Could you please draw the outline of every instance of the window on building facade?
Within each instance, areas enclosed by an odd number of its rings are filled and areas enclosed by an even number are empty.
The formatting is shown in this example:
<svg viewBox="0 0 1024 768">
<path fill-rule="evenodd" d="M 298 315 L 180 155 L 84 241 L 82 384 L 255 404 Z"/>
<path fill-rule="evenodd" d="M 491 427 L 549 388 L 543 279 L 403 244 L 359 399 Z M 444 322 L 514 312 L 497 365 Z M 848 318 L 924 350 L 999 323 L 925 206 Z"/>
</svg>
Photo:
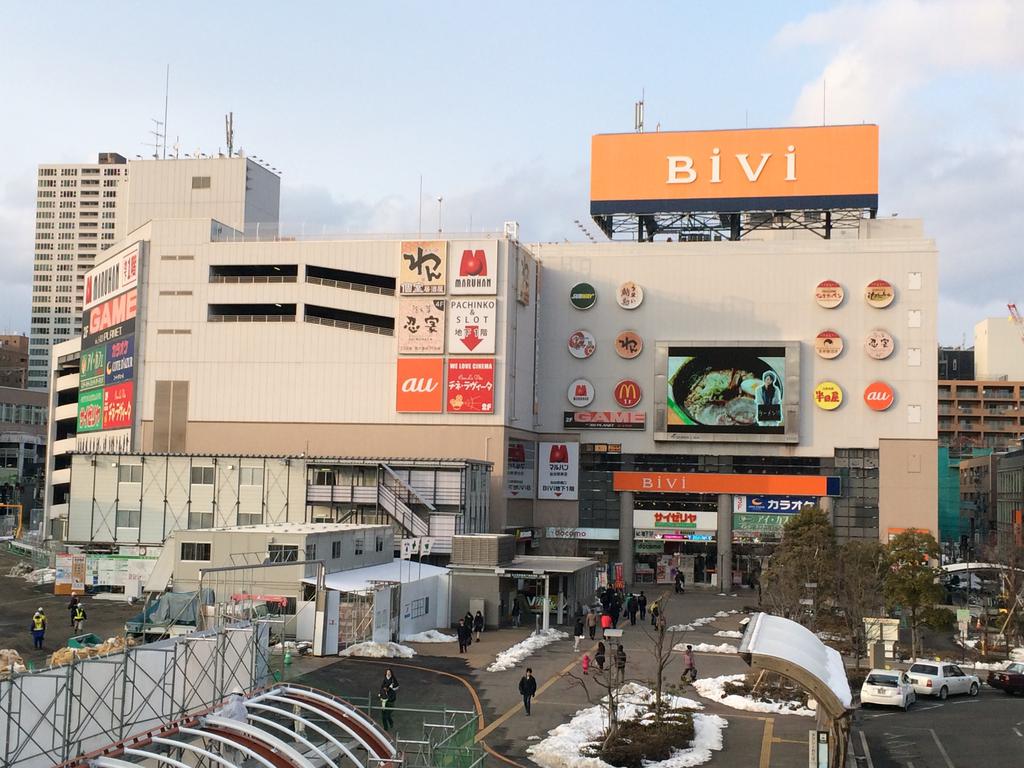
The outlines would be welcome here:
<svg viewBox="0 0 1024 768">
<path fill-rule="evenodd" d="M 246 486 L 261 486 L 263 483 L 263 469 L 259 467 L 242 467 L 240 470 L 240 476 L 239 480 L 241 485 Z"/>
<path fill-rule="evenodd" d="M 341 557 L 341 541 L 333 541 L 331 547 L 331 555 L 332 559 L 337 559 Z"/>
<path fill-rule="evenodd" d="M 143 468 L 141 464 L 135 465 L 123 464 L 118 467 L 118 480 L 122 483 L 142 483 L 142 472 Z"/>
<path fill-rule="evenodd" d="M 139 528 L 141 521 L 141 510 L 135 509 L 124 509 L 119 506 L 116 513 L 116 526 L 119 528 Z"/>
<path fill-rule="evenodd" d="M 271 563 L 298 562 L 298 545 L 292 545 L 270 544 L 268 547 L 268 558 Z"/>
<path fill-rule="evenodd" d="M 191 483 L 194 485 L 214 485 L 215 468 L 212 466 L 195 466 L 191 468 Z"/>
<path fill-rule="evenodd" d="M 201 529 L 212 528 L 214 523 L 214 516 L 212 511 L 208 510 L 199 510 L 191 509 L 188 514 L 188 529 Z"/>
<path fill-rule="evenodd" d="M 198 542 L 182 542 L 180 550 L 180 559 L 183 561 L 190 561 L 209 562 L 211 559 L 211 544 Z"/>
</svg>

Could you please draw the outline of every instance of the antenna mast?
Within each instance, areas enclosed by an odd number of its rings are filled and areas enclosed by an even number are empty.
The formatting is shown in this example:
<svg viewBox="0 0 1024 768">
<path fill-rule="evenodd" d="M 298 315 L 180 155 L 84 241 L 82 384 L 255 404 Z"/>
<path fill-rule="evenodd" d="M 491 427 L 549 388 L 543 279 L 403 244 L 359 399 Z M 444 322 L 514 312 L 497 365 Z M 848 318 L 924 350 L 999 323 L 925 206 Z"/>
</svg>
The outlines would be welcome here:
<svg viewBox="0 0 1024 768">
<path fill-rule="evenodd" d="M 227 156 L 230 158 L 233 154 L 233 112 L 229 112 L 225 117 L 225 129 L 227 152 Z"/>
<path fill-rule="evenodd" d="M 169 72 L 170 68 L 168 63 L 166 68 L 165 89 L 165 105 L 163 125 L 163 140 L 162 155 L 163 159 L 166 159 L 167 151 L 167 128 L 166 130 L 168 115 L 169 89 Z"/>
<path fill-rule="evenodd" d="M 151 120 L 154 124 L 154 128 L 149 133 L 154 137 L 154 141 L 149 143 L 145 143 L 144 146 L 148 146 L 153 148 L 153 159 L 160 159 L 161 147 L 165 145 L 165 133 L 160 131 L 164 123 L 152 117 Z"/>
<path fill-rule="evenodd" d="M 635 132 L 639 133 L 643 133 L 644 129 L 644 108 L 645 104 L 644 99 L 644 90 L 642 90 L 641 100 L 634 103 Z"/>
</svg>

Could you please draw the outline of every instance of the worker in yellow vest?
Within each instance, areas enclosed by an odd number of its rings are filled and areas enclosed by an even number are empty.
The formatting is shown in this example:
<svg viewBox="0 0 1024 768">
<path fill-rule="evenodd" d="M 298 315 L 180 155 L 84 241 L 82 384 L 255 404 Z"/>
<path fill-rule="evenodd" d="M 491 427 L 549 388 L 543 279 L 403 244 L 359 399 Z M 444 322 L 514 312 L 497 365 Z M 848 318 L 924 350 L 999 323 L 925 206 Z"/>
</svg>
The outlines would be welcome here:
<svg viewBox="0 0 1024 768">
<path fill-rule="evenodd" d="M 46 618 L 41 606 L 34 614 L 30 626 L 30 630 L 33 638 L 34 648 L 42 650 L 46 627 Z"/>
<path fill-rule="evenodd" d="M 83 623 L 87 617 L 83 604 L 80 601 L 75 607 L 72 613 L 73 624 L 75 633 L 78 634 L 82 633 Z"/>
</svg>

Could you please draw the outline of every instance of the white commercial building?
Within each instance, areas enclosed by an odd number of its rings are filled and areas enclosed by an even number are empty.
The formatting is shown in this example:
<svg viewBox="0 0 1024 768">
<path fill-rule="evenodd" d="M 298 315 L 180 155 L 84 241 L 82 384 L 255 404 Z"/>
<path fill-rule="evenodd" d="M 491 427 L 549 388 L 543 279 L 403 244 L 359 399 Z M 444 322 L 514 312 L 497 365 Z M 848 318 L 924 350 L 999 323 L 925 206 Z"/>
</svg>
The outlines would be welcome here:
<svg viewBox="0 0 1024 768">
<path fill-rule="evenodd" d="M 49 388 L 50 347 L 80 334 L 82 306 L 86 298 L 83 276 L 100 260 L 99 255 L 130 231 L 153 218 L 211 217 L 236 230 L 275 235 L 278 225 L 280 176 L 258 163 L 242 156 L 167 160 L 128 160 L 120 154 L 101 152 L 95 164 L 41 164 L 38 170 L 34 269 L 28 387 L 35 389 Z"/>
<path fill-rule="evenodd" d="M 1024 381 L 1024 327 L 1008 318 L 987 318 L 974 326 L 975 379 L 983 381 L 1001 380 Z"/>
<path fill-rule="evenodd" d="M 937 250 L 917 220 L 877 220 L 877 130 L 873 125 L 823 128 L 595 137 L 591 213 L 609 237 L 635 226 L 643 242 L 524 245 L 502 233 L 391 239 L 299 239 L 248 234 L 211 216 L 152 220 L 129 232 L 90 277 L 96 280 L 79 361 L 69 348 L 55 387 L 68 403 L 53 422 L 76 412 L 76 450 L 100 456 L 261 454 L 491 462 L 489 527 L 515 534 L 521 554 L 588 555 L 610 562 L 615 581 L 662 580 L 671 569 L 692 569 L 693 578 L 711 580 L 731 561 L 735 579 L 751 576 L 790 514 L 812 504 L 826 508 L 841 538 L 885 539 L 906 527 L 937 531 L 936 402 Z M 699 176 L 687 151 L 713 153 L 731 142 L 740 161 Z M 644 145 L 624 153 L 608 183 L 606 141 Z M 50 511 L 76 531 L 78 506 Z M 748 169 L 750 152 L 761 152 L 760 170 Z"/>
</svg>

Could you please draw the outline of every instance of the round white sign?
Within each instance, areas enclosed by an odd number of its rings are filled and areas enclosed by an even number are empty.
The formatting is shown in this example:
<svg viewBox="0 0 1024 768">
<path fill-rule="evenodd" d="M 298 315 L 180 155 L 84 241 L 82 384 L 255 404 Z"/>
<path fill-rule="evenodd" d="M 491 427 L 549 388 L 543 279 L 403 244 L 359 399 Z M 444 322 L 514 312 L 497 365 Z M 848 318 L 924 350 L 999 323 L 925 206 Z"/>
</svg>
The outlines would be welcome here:
<svg viewBox="0 0 1024 768">
<path fill-rule="evenodd" d="M 567 391 L 567 398 L 572 406 L 581 408 L 589 405 L 593 402 L 595 394 L 595 390 L 592 384 L 586 379 L 580 378 L 571 383 Z"/>
</svg>

